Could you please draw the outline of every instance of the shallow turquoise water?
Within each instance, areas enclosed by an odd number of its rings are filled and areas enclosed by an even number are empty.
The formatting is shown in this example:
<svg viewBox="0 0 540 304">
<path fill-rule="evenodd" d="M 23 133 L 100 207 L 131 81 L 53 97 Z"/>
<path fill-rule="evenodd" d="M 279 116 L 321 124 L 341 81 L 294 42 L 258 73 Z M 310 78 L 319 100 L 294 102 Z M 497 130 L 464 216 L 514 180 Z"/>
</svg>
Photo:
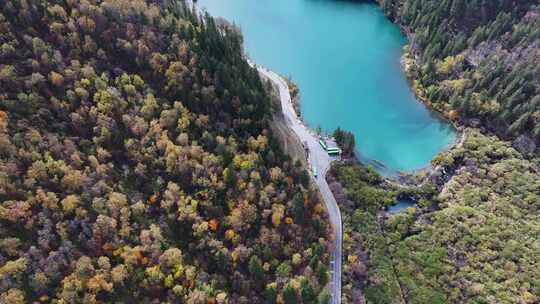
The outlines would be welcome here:
<svg viewBox="0 0 540 304">
<path fill-rule="evenodd" d="M 434 155 L 454 140 L 455 136 L 453 128 L 433 117 L 427 109 L 415 99 L 410 90 L 399 63 L 401 49 L 406 41 L 397 27 L 388 21 L 377 6 L 343 1 L 319 0 L 199 0 L 198 5 L 206 9 L 211 15 L 220 16 L 239 25 L 244 35 L 246 52 L 254 61 L 292 79 L 299 85 L 301 93 L 301 110 L 305 121 L 312 127 L 321 126 L 323 130 L 331 132 L 338 126 L 355 133 L 358 152 L 363 160 L 376 160 L 385 164 L 388 170 L 378 169 L 382 172 L 411 170 L 427 166 Z"/>
<path fill-rule="evenodd" d="M 395 214 L 407 211 L 408 208 L 416 207 L 416 205 L 413 201 L 404 199 L 400 200 L 398 200 L 395 204 L 388 206 L 388 212 L 391 214 Z"/>
</svg>

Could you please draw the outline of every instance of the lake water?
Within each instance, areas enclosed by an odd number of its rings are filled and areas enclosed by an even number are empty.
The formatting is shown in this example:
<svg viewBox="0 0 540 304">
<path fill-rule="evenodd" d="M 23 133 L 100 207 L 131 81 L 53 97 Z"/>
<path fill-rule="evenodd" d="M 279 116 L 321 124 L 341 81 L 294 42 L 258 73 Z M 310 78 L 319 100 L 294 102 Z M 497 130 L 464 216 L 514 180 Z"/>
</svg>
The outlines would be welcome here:
<svg viewBox="0 0 540 304">
<path fill-rule="evenodd" d="M 301 92 L 301 110 L 304 119 L 311 128 L 319 126 L 328 133 L 339 127 L 354 132 L 358 152 L 362 160 L 376 160 L 385 164 L 386 168 L 378 170 L 384 173 L 417 169 L 427 166 L 433 156 L 455 139 L 455 133 L 452 127 L 436 118 L 420 103 L 414 98 L 399 63 L 401 49 L 407 41 L 395 25 L 388 21 L 377 6 L 355 2 L 322 0 L 199 0 L 198 5 L 208 11 L 211 15 L 223 17 L 239 26 L 243 32 L 246 52 L 255 62 L 288 77 L 298 84 Z"/>
<path fill-rule="evenodd" d="M 409 208 L 416 207 L 416 205 L 413 201 L 404 199 L 400 200 L 398 200 L 395 204 L 388 206 L 388 212 L 391 214 L 395 214 L 399 213 L 404 212 Z"/>
</svg>

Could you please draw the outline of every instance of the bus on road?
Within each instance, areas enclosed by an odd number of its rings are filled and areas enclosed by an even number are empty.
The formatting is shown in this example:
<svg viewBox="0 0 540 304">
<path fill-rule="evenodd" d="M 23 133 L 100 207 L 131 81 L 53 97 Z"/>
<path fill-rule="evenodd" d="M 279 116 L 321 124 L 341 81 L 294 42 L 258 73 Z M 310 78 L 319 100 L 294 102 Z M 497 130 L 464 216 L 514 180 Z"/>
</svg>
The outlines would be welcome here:
<svg viewBox="0 0 540 304">
<path fill-rule="evenodd" d="M 341 150 L 337 147 L 329 147 L 325 140 L 324 139 L 320 139 L 322 140 L 319 140 L 319 143 L 324 150 L 331 156 L 338 156 L 341 154 Z"/>
<path fill-rule="evenodd" d="M 328 148 L 327 151 L 328 155 L 333 156 L 339 156 L 341 152 L 342 151 L 338 148 Z"/>
</svg>

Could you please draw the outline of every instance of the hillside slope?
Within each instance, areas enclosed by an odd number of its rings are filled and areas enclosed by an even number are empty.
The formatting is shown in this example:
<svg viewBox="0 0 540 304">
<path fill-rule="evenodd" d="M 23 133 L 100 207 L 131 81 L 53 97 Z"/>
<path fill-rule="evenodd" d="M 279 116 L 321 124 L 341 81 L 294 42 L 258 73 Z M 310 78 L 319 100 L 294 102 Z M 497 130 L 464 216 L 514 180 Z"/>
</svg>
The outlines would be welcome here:
<svg viewBox="0 0 540 304">
<path fill-rule="evenodd" d="M 463 147 L 442 153 L 435 161 L 443 166 L 449 180 L 439 186 L 429 183 L 420 187 L 400 187 L 387 182 L 371 170 L 356 164 L 335 165 L 329 178 L 336 197 L 340 203 L 344 221 L 344 287 L 345 303 L 361 303 L 362 293 L 368 303 L 456 303 L 526 303 L 531 304 L 540 302 L 540 190 L 540 162 L 538 158 L 527 160 L 508 143 L 483 135 L 475 130 L 468 130 Z M 386 207 L 401 199 L 413 199 L 418 204 L 404 212 L 393 215 L 384 212 Z"/>
<path fill-rule="evenodd" d="M 407 33 L 410 41 L 408 64 L 410 76 L 416 80 L 414 84 L 419 95 L 431 106 L 440 111 L 450 118 L 472 126 L 479 126 L 494 132 L 505 139 L 514 139 L 524 135 L 519 141 L 526 152 L 533 150 L 530 146 L 540 140 L 540 7 L 537 0 L 515 1 L 511 0 L 493 1 L 458 0 L 379 0 L 385 13 Z"/>
<path fill-rule="evenodd" d="M 248 65 L 242 56 L 240 36 L 216 25 L 209 16 L 202 22 L 177 1 L 108 0 L 76 1 L 4 1 L 0 9 L 0 302 L 107 303 L 117 302 L 166 303 L 274 303 L 278 298 L 286 303 L 326 301 L 324 287 L 328 281 L 326 237 L 329 231 L 323 206 L 310 188 L 308 174 L 281 152 L 268 127 L 272 105 L 257 72 Z"/>
<path fill-rule="evenodd" d="M 423 185 L 406 187 L 387 181 L 370 169 L 354 162 L 334 165 L 328 178 L 343 214 L 344 236 L 343 303 L 498 303 L 534 304 L 540 302 L 540 182 L 540 161 L 537 148 L 540 138 L 540 9 L 538 1 L 412 0 L 379 0 L 380 4 L 389 18 L 400 26 L 410 39 L 403 58 L 405 69 L 419 98 L 426 104 L 461 126 L 465 136 L 462 145 L 441 153 L 431 161 L 436 168 Z M 396 215 L 386 213 L 387 207 L 399 200 L 412 200 L 416 206 Z"/>
</svg>

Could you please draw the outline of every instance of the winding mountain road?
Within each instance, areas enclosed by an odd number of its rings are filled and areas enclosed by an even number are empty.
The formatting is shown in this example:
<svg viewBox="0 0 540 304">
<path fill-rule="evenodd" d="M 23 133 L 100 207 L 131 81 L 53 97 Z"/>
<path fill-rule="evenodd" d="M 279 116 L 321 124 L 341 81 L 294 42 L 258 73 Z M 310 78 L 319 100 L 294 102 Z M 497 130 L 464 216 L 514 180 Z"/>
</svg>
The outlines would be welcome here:
<svg viewBox="0 0 540 304">
<path fill-rule="evenodd" d="M 331 163 L 335 158 L 329 156 L 327 152 L 319 145 L 319 136 L 301 122 L 294 109 L 288 85 L 284 79 L 276 73 L 255 64 L 248 58 L 246 58 L 249 64 L 254 67 L 265 77 L 273 82 L 279 88 L 280 100 L 282 107 L 282 111 L 287 125 L 299 138 L 306 146 L 308 153 L 308 163 L 317 170 L 318 174 L 316 177 L 311 175 L 314 181 L 318 187 L 327 209 L 330 221 L 334 231 L 334 249 L 330 263 L 331 275 L 330 289 L 331 291 L 331 299 L 330 304 L 341 304 L 341 284 L 342 262 L 342 223 L 341 214 L 335 198 L 328 185 L 325 177 Z M 202 17 L 205 12 L 191 1 L 187 1 Z"/>
<path fill-rule="evenodd" d="M 331 304 L 341 304 L 341 282 L 342 260 L 342 223 L 340 211 L 336 201 L 328 185 L 325 177 L 331 163 L 335 158 L 329 156 L 319 143 L 319 138 L 314 131 L 306 127 L 298 117 L 293 107 L 288 85 L 282 77 L 275 73 L 260 66 L 255 65 L 250 61 L 251 65 L 256 67 L 261 74 L 273 82 L 278 86 L 283 113 L 287 125 L 300 139 L 307 146 L 308 154 L 308 163 L 318 171 L 317 177 L 311 176 L 318 187 L 329 214 L 330 222 L 334 230 L 334 238 L 335 244 L 330 267 L 331 271 L 331 280 L 330 284 L 331 294 Z"/>
</svg>

